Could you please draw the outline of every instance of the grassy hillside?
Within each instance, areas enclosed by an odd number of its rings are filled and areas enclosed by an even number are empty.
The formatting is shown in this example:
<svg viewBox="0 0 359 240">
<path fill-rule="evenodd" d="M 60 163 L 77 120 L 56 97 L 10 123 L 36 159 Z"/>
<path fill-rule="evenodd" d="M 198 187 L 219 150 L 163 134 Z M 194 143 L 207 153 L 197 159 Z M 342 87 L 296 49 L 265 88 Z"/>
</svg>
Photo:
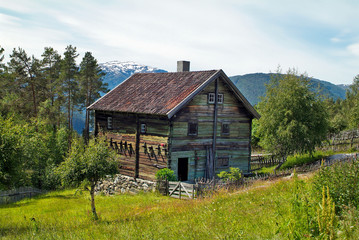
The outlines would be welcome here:
<svg viewBox="0 0 359 240">
<path fill-rule="evenodd" d="M 128 195 L 121 195 L 109 197 L 97 196 L 97 207 L 101 220 L 94 222 L 91 218 L 88 195 L 74 195 L 74 191 L 63 191 L 51 193 L 31 200 L 26 200 L 13 204 L 0 206 L 0 239 L 7 239 L 140 239 L 241 239 L 271 239 L 275 236 L 280 239 L 287 239 L 280 231 L 281 221 L 286 222 L 290 203 L 286 200 L 290 197 L 293 183 L 284 181 L 269 187 L 258 186 L 258 188 L 231 195 L 220 194 L 212 198 L 190 201 L 174 199 L 153 194 L 142 194 L 134 196 Z"/>
<path fill-rule="evenodd" d="M 266 91 L 265 84 L 269 83 L 271 78 L 270 73 L 255 73 L 253 74 L 249 74 L 234 76 L 230 77 L 230 78 L 244 95 L 249 101 L 253 105 L 257 104 L 260 100 L 260 96 L 264 96 Z M 312 78 L 311 80 L 311 84 L 313 91 L 320 91 L 320 93 L 331 98 L 335 99 L 340 98 L 345 99 L 345 87 L 341 86 L 338 86 L 328 82 Z"/>
</svg>

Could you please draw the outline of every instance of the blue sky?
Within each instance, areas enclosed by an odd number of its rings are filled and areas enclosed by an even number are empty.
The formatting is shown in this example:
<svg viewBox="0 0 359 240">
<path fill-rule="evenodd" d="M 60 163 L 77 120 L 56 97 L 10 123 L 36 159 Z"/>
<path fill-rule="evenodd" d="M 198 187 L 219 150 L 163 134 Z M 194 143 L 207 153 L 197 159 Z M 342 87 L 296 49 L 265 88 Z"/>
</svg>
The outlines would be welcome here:
<svg viewBox="0 0 359 240">
<path fill-rule="evenodd" d="M 123 61 L 131 61 L 175 72 L 177 60 L 191 60 L 191 70 L 223 69 L 229 76 L 259 72 L 275 72 L 279 64 L 284 72 L 289 68 L 295 68 L 301 73 L 306 72 L 309 76 L 339 84 L 350 84 L 359 71 L 359 27 L 357 16 L 359 12 L 359 1 L 339 0 L 295 0 L 176 0 L 106 0 L 1 0 L 0 5 L 0 44 L 5 50 L 6 57 L 10 54 L 13 48 L 22 47 L 30 54 L 40 57 L 45 46 L 52 46 L 62 54 L 66 46 L 70 44 L 77 47 L 81 59 L 86 51 L 90 51 L 101 62 L 116 60 Z"/>
</svg>

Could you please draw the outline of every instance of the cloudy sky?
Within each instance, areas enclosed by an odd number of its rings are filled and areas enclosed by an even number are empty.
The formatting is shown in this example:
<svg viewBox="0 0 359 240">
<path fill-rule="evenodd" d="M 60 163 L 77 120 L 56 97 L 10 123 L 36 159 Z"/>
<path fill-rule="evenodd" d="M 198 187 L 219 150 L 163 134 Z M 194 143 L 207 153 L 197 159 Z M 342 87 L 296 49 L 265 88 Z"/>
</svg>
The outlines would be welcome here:
<svg viewBox="0 0 359 240">
<path fill-rule="evenodd" d="M 352 83 L 353 77 L 359 73 L 359 26 L 358 21 L 359 1 L 353 0 L 224 0 L 110 0 L 104 1 L 96 0 L 0 0 L 0 45 L 6 50 L 5 55 L 9 55 L 14 47 L 23 47 L 27 53 L 40 57 L 45 46 L 52 46 L 62 54 L 66 46 L 70 44 L 77 47 L 81 59 L 86 51 L 90 51 L 101 62 L 116 60 L 123 61 L 131 61 L 175 72 L 177 60 L 191 60 L 191 70 L 223 69 L 229 76 L 258 72 L 275 72 L 279 64 L 284 71 L 294 67 L 300 72 L 305 72 L 310 76 L 337 84 L 341 83 L 348 84 Z"/>
</svg>

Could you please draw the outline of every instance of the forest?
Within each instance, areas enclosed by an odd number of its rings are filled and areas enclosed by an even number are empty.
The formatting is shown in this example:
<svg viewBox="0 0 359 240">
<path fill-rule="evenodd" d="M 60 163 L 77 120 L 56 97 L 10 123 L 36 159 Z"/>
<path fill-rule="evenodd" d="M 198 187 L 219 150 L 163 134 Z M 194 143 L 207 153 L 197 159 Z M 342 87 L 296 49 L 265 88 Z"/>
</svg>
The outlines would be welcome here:
<svg viewBox="0 0 359 240">
<path fill-rule="evenodd" d="M 67 157 L 73 143 L 77 144 L 82 137 L 86 143 L 89 139 L 89 131 L 91 122 L 89 113 L 86 108 L 104 93 L 108 91 L 107 86 L 102 80 L 103 73 L 91 52 L 86 52 L 78 66 L 76 61 L 79 56 L 76 47 L 69 45 L 61 56 L 57 50 L 50 47 L 45 47 L 40 59 L 30 55 L 22 48 L 13 49 L 9 57 L 9 61 L 5 63 L 5 50 L 0 47 L 0 189 L 9 189 L 22 186 L 32 186 L 42 189 L 54 189 L 60 185 L 59 177 L 55 174 L 55 170 Z M 74 114 L 79 111 L 86 112 L 85 128 L 81 137 L 78 133 L 73 130 L 73 124 Z"/>
</svg>

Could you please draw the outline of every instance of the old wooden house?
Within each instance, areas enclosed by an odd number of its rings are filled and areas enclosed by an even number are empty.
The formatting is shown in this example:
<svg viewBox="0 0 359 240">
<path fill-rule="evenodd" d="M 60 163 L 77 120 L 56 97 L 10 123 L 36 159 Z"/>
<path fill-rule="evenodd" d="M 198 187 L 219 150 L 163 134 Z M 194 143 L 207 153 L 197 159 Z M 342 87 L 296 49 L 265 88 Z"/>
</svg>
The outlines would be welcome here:
<svg viewBox="0 0 359 240">
<path fill-rule="evenodd" d="M 247 173 L 250 169 L 250 161 L 251 149 L 250 144 L 252 119 L 261 117 L 222 70 L 196 71 L 189 71 L 189 61 L 179 61 L 177 67 L 179 71 L 170 73 L 136 73 L 91 105 L 89 109 L 95 111 L 95 134 L 105 134 L 109 143 L 121 156 L 121 162 L 120 173 L 146 179 L 154 179 L 154 175 L 159 169 L 167 167 L 173 170 L 177 176 L 182 181 L 205 177 L 211 178 L 221 171 L 227 170 L 231 167 L 237 167 Z"/>
</svg>

